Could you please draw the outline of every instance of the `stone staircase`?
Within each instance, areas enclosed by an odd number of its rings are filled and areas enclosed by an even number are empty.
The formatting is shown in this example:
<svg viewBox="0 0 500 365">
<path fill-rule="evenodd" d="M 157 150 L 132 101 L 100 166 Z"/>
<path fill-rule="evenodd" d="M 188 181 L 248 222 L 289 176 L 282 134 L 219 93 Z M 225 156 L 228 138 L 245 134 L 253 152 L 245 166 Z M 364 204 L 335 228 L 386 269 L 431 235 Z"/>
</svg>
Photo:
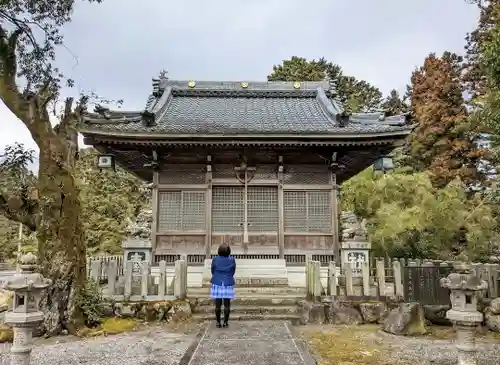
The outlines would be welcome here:
<svg viewBox="0 0 500 365">
<path fill-rule="evenodd" d="M 306 297 L 306 293 L 305 288 L 297 288 L 285 286 L 259 286 L 257 287 L 246 286 L 242 287 L 236 287 L 236 299 L 231 302 L 231 320 L 288 320 L 298 324 L 299 319 L 298 306 L 298 301 Z M 209 298 L 209 287 L 191 288 L 188 291 L 188 298 L 197 298 L 198 302 L 193 314 L 194 318 L 200 320 L 215 320 L 214 307 L 213 300 Z"/>
<path fill-rule="evenodd" d="M 236 285 L 235 289 L 236 299 L 232 301 L 230 320 L 288 320 L 294 322 L 299 322 L 298 301 L 305 298 L 306 294 L 305 288 L 289 286 L 287 268 L 285 259 L 238 259 L 235 277 Z M 203 277 L 201 287 L 188 287 L 188 298 L 199 300 L 193 314 L 196 319 L 203 320 L 215 320 L 214 305 L 210 297 L 211 260 L 205 260 Z"/>
</svg>

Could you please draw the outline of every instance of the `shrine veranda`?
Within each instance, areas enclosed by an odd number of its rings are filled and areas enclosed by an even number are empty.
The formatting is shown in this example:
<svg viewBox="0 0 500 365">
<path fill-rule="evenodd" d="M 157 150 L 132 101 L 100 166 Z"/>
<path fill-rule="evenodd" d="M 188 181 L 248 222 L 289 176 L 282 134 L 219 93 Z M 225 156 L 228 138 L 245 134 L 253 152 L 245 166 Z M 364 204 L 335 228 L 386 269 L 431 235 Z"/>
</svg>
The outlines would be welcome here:
<svg viewBox="0 0 500 365">
<path fill-rule="evenodd" d="M 386 117 L 380 113 L 344 113 L 331 82 L 234 82 L 180 81 L 161 78 L 153 80 L 153 89 L 144 110 L 124 111 L 99 108 L 85 116 L 80 128 L 85 144 L 94 146 L 101 154 L 98 161 L 100 168 L 114 167 L 115 163 L 153 185 L 151 234 L 149 238 L 130 237 L 124 244 L 127 260 L 148 260 L 154 264 L 162 260 L 169 262 L 188 255 L 201 263 L 215 254 L 220 243 L 229 243 L 236 258 L 278 260 L 292 262 L 300 256 L 314 256 L 335 262 L 367 260 L 368 242 L 354 238 L 342 241 L 339 225 L 339 188 L 340 184 L 388 154 L 405 139 L 412 129 L 404 115 Z"/>
</svg>

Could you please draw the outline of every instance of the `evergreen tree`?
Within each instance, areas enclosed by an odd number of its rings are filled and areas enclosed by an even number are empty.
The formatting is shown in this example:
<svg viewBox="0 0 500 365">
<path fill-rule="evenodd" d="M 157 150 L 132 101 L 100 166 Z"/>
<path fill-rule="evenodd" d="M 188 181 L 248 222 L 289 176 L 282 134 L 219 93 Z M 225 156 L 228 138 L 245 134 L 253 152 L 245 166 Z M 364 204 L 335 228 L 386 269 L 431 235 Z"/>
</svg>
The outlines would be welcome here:
<svg viewBox="0 0 500 365">
<path fill-rule="evenodd" d="M 391 116 L 405 113 L 409 111 L 409 106 L 400 96 L 397 90 L 393 89 L 383 102 L 381 106 L 383 111 L 385 111 L 387 116 Z"/>
<path fill-rule="evenodd" d="M 273 71 L 268 77 L 268 81 L 320 81 L 328 78 L 334 81 L 336 86 L 337 97 L 348 112 L 365 112 L 379 110 L 382 98 L 382 92 L 376 87 L 363 80 L 359 80 L 352 76 L 345 76 L 340 66 L 327 61 L 323 58 L 309 61 L 304 58 L 293 56 L 288 60 L 284 60 L 282 64 L 273 66 Z"/>
<path fill-rule="evenodd" d="M 478 161 L 485 156 L 485 151 L 477 148 L 474 142 L 481 130 L 478 124 L 473 122 L 468 116 L 464 103 L 460 86 L 461 57 L 446 51 L 441 58 L 431 53 L 425 60 L 423 66 L 413 72 L 411 80 L 412 97 L 411 102 L 413 113 L 418 125 L 410 137 L 408 154 L 411 158 L 412 167 L 417 171 L 430 170 L 433 184 L 438 187 L 444 187 L 454 179 L 458 177 L 466 184 L 478 183 L 484 177 L 478 169 Z"/>
<path fill-rule="evenodd" d="M 133 220 L 142 208 L 150 205 L 150 197 L 144 183 L 138 178 L 119 167 L 114 171 L 100 170 L 95 163 L 98 153 L 94 148 L 88 148 L 80 151 L 80 157 L 76 166 L 76 177 L 79 183 L 82 206 L 82 215 L 84 227 L 85 240 L 89 253 L 105 253 L 116 254 L 122 251 L 121 245 L 126 237 L 126 230 L 129 220 Z"/>
<path fill-rule="evenodd" d="M 484 46 L 488 44 L 493 40 L 494 36 L 493 30 L 498 26 L 500 19 L 500 0 L 490 0 L 484 1 L 475 0 L 474 3 L 480 8 L 480 15 L 478 24 L 476 28 L 466 36 L 465 57 L 465 62 L 463 63 L 462 78 L 463 86 L 473 101 L 484 96 L 488 91 L 487 66 L 484 61 Z"/>
</svg>

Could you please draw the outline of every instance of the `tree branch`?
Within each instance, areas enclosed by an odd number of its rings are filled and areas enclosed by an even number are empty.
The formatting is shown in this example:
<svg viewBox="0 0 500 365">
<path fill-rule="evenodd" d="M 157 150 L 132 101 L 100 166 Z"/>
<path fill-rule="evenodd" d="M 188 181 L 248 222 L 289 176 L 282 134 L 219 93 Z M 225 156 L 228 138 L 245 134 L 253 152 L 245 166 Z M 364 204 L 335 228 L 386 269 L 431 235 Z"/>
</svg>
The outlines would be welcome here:
<svg viewBox="0 0 500 365">
<path fill-rule="evenodd" d="M 13 114 L 23 122 L 29 130 L 35 142 L 40 146 L 43 138 L 49 133 L 54 133 L 47 113 L 42 112 L 46 109 L 46 105 L 42 105 L 39 101 L 39 96 L 35 94 L 21 94 L 16 83 L 17 67 L 16 49 L 19 38 L 25 31 L 22 27 L 17 27 L 10 35 L 0 26 L 0 62 L 2 70 L 0 76 L 0 98 Z"/>
<path fill-rule="evenodd" d="M 74 99 L 71 97 L 66 98 L 63 113 L 60 122 L 54 129 L 58 136 L 62 138 L 65 141 L 67 149 L 66 164 L 74 168 L 78 155 L 78 133 L 76 127 L 78 121 L 81 116 L 81 102 L 78 103 L 74 110 L 73 107 Z"/>
<path fill-rule="evenodd" d="M 32 231 L 36 231 L 36 213 L 38 209 L 38 201 L 23 197 L 19 196 L 11 195 L 13 196 L 7 196 L 1 193 L 0 194 L 0 213 L 10 220 L 16 221 L 21 223 L 27 227 Z"/>
<path fill-rule="evenodd" d="M 0 91 L 2 98 L 10 99 L 14 99 L 14 101 L 20 101 L 22 97 L 17 87 L 16 81 L 17 65 L 16 54 L 15 54 L 17 42 L 20 36 L 23 32 L 21 28 L 14 30 L 10 36 L 7 33 L 0 25 L 0 60 L 2 68 L 1 76 Z M 20 118 L 22 114 L 18 108 L 14 107 L 14 103 L 9 103 L 12 105 L 8 105 L 6 104 L 13 113 Z"/>
</svg>

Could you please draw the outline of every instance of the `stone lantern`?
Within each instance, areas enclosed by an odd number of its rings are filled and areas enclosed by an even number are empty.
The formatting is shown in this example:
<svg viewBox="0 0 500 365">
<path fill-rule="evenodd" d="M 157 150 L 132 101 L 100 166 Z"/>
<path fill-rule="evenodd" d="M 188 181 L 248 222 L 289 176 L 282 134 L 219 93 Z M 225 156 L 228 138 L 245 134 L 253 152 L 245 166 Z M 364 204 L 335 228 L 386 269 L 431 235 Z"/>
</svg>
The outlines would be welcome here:
<svg viewBox="0 0 500 365">
<path fill-rule="evenodd" d="M 43 278 L 41 274 L 35 273 L 37 257 L 30 252 L 20 258 L 20 266 L 21 272 L 9 278 L 2 287 L 6 290 L 14 292 L 13 305 L 12 311 L 7 312 L 5 316 L 5 323 L 13 328 L 13 344 L 11 348 L 11 365 L 28 365 L 30 362 L 30 356 L 32 349 L 32 335 L 33 329 L 43 321 L 45 315 L 39 309 L 39 304 L 43 291 L 51 284 L 51 280 Z"/>
<path fill-rule="evenodd" d="M 483 314 L 477 310 L 477 306 L 478 300 L 483 290 L 487 289 L 487 283 L 471 273 L 469 269 L 465 267 L 460 267 L 458 273 L 452 273 L 447 277 L 441 279 L 441 286 L 450 290 L 451 309 L 447 311 L 446 316 L 453 324 L 457 333 L 456 345 L 458 352 L 458 365 L 475 365 L 477 362 L 476 358 L 475 335 L 476 328 L 483 320 Z"/>
</svg>

